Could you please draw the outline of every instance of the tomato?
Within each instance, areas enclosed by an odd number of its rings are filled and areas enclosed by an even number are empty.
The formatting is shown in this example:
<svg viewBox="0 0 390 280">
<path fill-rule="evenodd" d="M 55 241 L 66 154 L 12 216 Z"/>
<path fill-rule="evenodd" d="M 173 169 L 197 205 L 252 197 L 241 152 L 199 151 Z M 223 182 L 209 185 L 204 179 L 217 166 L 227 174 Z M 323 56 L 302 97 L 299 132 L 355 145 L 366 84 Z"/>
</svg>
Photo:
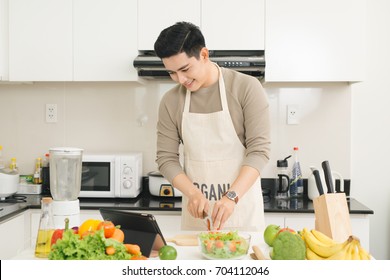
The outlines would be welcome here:
<svg viewBox="0 0 390 280">
<path fill-rule="evenodd" d="M 220 240 L 217 240 L 215 243 L 215 247 L 218 248 L 223 248 L 224 246 L 224 242 Z"/>
<path fill-rule="evenodd" d="M 97 227 L 97 230 L 101 230 L 102 229 L 104 230 L 104 234 L 106 238 L 111 238 L 115 231 L 115 225 L 110 221 L 102 221 L 102 223 L 101 221 Z"/>
<path fill-rule="evenodd" d="M 100 224 L 101 220 L 89 219 L 84 222 L 83 222 L 79 228 L 78 233 L 81 236 L 83 236 L 85 232 L 89 231 L 92 232 L 96 230 L 97 230 L 98 225 Z"/>
<path fill-rule="evenodd" d="M 213 241 L 207 240 L 204 241 L 206 245 L 206 248 L 207 252 L 211 252 L 212 250 L 213 245 Z"/>
<path fill-rule="evenodd" d="M 175 247 L 169 245 L 165 245 L 159 249 L 159 256 L 160 260 L 175 260 L 177 257 L 177 252 L 175 248 Z"/>
<path fill-rule="evenodd" d="M 230 251 L 232 252 L 236 252 L 236 248 L 237 250 L 236 246 L 236 242 L 232 241 L 228 244 L 230 245 L 228 246 Z"/>
</svg>

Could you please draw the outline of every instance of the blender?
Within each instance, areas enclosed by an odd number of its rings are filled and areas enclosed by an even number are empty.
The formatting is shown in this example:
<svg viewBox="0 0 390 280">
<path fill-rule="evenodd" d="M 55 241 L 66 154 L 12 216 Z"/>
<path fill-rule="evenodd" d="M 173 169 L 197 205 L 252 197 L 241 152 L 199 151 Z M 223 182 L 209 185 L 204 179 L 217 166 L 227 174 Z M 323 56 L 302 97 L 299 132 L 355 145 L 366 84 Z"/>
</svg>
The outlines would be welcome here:
<svg viewBox="0 0 390 280">
<path fill-rule="evenodd" d="M 69 218 L 69 227 L 79 226 L 80 222 L 80 208 L 78 196 L 80 192 L 81 186 L 82 154 L 83 150 L 78 148 L 72 148 L 62 147 L 60 148 L 53 148 L 49 149 L 50 157 L 49 156 L 50 166 L 50 191 L 53 198 L 52 209 L 55 228 L 64 228 L 64 222 L 65 218 Z"/>
</svg>

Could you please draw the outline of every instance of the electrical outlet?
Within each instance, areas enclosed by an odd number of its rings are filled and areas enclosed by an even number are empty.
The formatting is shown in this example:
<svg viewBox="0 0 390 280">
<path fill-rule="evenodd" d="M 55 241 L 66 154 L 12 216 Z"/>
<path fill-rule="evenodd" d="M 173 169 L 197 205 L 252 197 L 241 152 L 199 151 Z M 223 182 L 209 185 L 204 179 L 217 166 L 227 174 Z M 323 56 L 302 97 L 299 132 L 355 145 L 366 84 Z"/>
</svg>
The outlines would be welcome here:
<svg viewBox="0 0 390 280">
<path fill-rule="evenodd" d="M 288 105 L 287 108 L 287 124 L 299 124 L 299 106 L 297 105 Z"/>
<path fill-rule="evenodd" d="M 45 109 L 46 115 L 46 122 L 49 123 L 56 123 L 57 121 L 57 104 L 46 104 L 46 111 Z"/>
</svg>

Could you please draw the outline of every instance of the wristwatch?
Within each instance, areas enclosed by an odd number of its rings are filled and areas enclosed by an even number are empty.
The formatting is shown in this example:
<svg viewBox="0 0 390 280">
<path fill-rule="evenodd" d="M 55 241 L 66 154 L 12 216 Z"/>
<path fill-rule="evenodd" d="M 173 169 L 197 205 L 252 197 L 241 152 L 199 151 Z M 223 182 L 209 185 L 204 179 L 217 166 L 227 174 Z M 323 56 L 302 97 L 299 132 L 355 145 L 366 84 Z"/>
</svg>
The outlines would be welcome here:
<svg viewBox="0 0 390 280">
<path fill-rule="evenodd" d="M 229 199 L 233 201 L 237 204 L 239 199 L 238 196 L 235 191 L 228 191 L 224 193 L 223 196 L 225 196 Z"/>
</svg>

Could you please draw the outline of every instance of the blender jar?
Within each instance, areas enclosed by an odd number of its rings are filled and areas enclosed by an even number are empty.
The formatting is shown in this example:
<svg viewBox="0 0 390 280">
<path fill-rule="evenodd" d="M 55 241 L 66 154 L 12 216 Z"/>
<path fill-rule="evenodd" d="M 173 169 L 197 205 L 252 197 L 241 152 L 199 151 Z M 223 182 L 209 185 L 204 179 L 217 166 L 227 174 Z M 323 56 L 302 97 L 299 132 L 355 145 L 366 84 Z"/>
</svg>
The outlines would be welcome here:
<svg viewBox="0 0 390 280">
<path fill-rule="evenodd" d="M 80 192 L 81 186 L 82 154 L 83 150 L 78 148 L 53 148 L 49 150 L 50 154 L 50 189 L 52 197 L 56 201 L 70 201 L 77 200 Z"/>
</svg>

